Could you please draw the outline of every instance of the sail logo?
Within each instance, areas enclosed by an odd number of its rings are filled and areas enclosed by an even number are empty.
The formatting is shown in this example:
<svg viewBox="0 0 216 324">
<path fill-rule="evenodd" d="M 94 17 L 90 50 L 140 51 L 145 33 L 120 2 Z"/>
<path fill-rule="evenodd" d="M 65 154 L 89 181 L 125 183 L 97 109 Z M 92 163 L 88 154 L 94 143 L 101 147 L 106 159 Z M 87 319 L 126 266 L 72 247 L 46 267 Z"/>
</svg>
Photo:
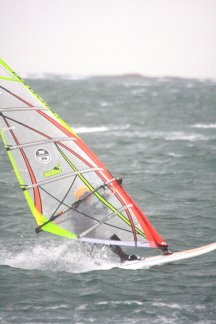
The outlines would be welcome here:
<svg viewBox="0 0 216 324">
<path fill-rule="evenodd" d="M 48 163 L 51 159 L 51 155 L 49 151 L 45 149 L 41 148 L 39 150 L 38 148 L 35 152 L 35 156 L 37 159 L 39 161 L 43 163 Z"/>
<path fill-rule="evenodd" d="M 57 174 L 62 173 L 62 170 L 60 170 L 60 166 L 62 165 L 58 164 L 51 170 L 52 171 L 46 172 L 43 173 L 45 177 L 49 177 L 54 175 Z"/>
</svg>

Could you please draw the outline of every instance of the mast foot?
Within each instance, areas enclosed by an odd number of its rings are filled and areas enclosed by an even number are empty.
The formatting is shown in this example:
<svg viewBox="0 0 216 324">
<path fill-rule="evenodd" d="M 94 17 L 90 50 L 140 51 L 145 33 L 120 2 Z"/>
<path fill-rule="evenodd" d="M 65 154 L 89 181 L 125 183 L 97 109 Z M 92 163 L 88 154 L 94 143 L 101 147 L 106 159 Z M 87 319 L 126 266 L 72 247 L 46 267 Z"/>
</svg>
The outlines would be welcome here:
<svg viewBox="0 0 216 324">
<path fill-rule="evenodd" d="M 169 249 L 168 251 L 168 246 L 161 246 L 161 248 L 163 255 L 168 255 L 173 254 Z"/>
</svg>

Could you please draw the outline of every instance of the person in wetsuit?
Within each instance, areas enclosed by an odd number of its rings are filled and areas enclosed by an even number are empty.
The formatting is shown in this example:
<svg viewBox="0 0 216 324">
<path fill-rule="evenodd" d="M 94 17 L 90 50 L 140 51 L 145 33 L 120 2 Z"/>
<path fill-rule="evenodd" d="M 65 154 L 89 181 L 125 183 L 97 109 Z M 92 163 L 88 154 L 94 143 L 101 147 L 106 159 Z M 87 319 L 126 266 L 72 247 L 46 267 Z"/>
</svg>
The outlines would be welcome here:
<svg viewBox="0 0 216 324">
<path fill-rule="evenodd" d="M 104 213 L 104 207 L 101 208 L 97 207 L 97 201 L 96 203 L 92 203 L 91 198 L 93 197 L 89 196 L 90 192 L 89 188 L 85 186 L 82 186 L 75 190 L 74 195 L 74 196 L 76 200 L 79 204 L 77 208 L 77 210 L 82 214 L 87 215 L 90 217 L 86 217 L 85 224 L 85 228 L 87 229 L 91 227 L 93 225 L 91 217 L 92 217 L 97 214 L 98 215 L 103 215 Z M 118 255 L 121 261 L 121 262 L 126 261 L 140 260 L 140 257 L 136 255 L 129 255 L 124 252 L 121 248 L 120 246 L 114 245 L 109 245 L 110 248 L 112 252 Z M 113 234 L 110 238 L 111 240 L 120 241 L 120 238 L 115 234 Z M 77 231 L 79 231 L 78 228 Z M 83 227 L 82 230 L 83 232 Z M 81 233 L 76 233 L 79 234 Z"/>
</svg>

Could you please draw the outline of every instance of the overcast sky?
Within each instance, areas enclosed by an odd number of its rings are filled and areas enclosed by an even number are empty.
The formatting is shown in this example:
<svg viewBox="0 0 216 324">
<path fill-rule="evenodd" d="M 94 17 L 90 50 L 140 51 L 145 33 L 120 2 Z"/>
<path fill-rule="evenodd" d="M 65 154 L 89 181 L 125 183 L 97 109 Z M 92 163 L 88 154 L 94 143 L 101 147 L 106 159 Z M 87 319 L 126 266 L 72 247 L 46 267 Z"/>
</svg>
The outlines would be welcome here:
<svg viewBox="0 0 216 324">
<path fill-rule="evenodd" d="M 0 27 L 1 43 L 0 48 L 1 58 L 18 73 L 64 73 L 84 75 L 104 75 L 130 73 L 139 73 L 146 76 L 173 76 L 216 79 L 216 0 L 0 0 Z"/>
</svg>

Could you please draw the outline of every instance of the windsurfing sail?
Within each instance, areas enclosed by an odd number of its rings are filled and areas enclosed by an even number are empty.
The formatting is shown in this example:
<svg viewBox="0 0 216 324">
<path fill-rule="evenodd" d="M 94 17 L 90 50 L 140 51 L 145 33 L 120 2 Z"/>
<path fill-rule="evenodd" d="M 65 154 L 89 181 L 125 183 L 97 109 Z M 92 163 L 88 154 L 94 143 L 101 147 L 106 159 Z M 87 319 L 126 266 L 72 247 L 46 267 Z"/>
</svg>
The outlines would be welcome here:
<svg viewBox="0 0 216 324">
<path fill-rule="evenodd" d="M 0 126 L 2 139 L 22 190 L 37 224 L 36 232 L 47 231 L 68 238 L 76 238 L 85 242 L 128 246 L 147 247 L 154 247 L 166 250 L 168 246 L 140 209 L 123 188 L 121 179 L 112 176 L 108 170 L 71 128 L 8 66 L 0 59 Z M 111 240 L 113 236 L 119 239 Z"/>
</svg>

